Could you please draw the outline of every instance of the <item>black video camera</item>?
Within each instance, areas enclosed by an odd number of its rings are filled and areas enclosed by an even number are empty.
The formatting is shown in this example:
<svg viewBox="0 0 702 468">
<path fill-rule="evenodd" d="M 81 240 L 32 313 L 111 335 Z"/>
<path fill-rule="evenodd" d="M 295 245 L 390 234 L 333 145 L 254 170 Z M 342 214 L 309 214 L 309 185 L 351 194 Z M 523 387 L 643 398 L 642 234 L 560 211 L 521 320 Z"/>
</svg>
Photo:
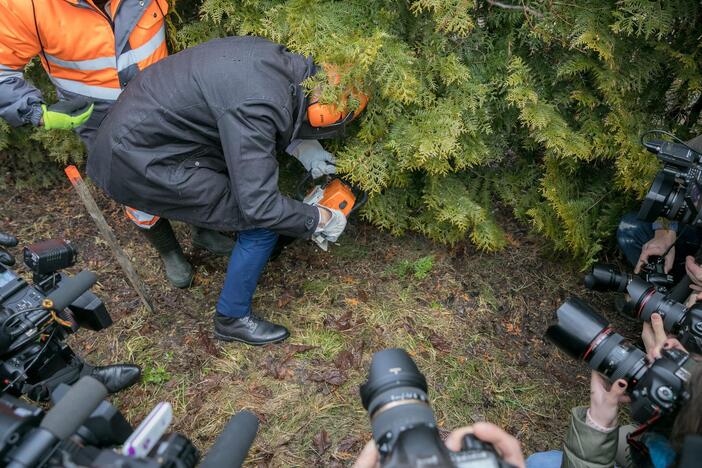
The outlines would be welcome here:
<svg viewBox="0 0 702 468">
<path fill-rule="evenodd" d="M 702 227 L 702 218 L 699 213 L 702 208 L 702 155 L 683 143 L 676 143 L 659 140 L 641 141 L 645 147 L 663 162 L 663 169 L 658 172 L 641 206 L 638 216 L 643 221 L 653 222 L 661 216 L 671 220 L 698 227 Z"/>
<path fill-rule="evenodd" d="M 611 382 L 621 379 L 628 381 L 627 391 L 631 398 L 631 415 L 634 420 L 642 424 L 654 421 L 661 417 L 674 414 L 690 397 L 686 387 L 691 375 L 686 365 L 690 362 L 688 354 L 676 349 L 665 349 L 661 351 L 662 357 L 649 364 L 645 353 L 623 337 L 612 330 L 606 320 L 587 304 L 574 296 L 565 302 L 556 310 L 556 322 L 547 329 L 545 338 L 575 359 L 584 361 L 594 370 L 600 373 Z"/>
<path fill-rule="evenodd" d="M 200 453 L 187 438 L 177 433 L 165 434 L 167 424 L 161 428 L 152 414 L 134 432 L 119 410 L 104 400 L 108 390 L 100 383 L 91 377 L 84 377 L 71 387 L 65 386 L 59 390 L 62 395 L 53 408 L 46 412 L 8 395 L 0 395 L 0 465 L 10 468 L 37 468 L 59 466 L 119 467 L 126 468 L 186 468 L 195 467 L 200 459 Z M 258 430 L 258 419 L 252 413 L 243 411 L 233 416 L 203 462 L 201 467 L 210 468 L 226 466 L 237 467 L 242 465 Z M 130 450 L 117 450 L 118 446 L 132 447 L 130 441 L 147 453 L 137 454 Z"/>
<path fill-rule="evenodd" d="M 371 364 L 367 381 L 359 388 L 364 409 L 368 410 L 371 421 L 373 435 L 381 457 L 381 466 L 386 467 L 448 467 L 471 468 L 508 468 L 512 466 L 499 458 L 493 446 L 469 435 L 464 438 L 461 452 L 453 452 L 446 448 L 439 435 L 433 412 L 429 404 L 426 380 L 408 354 L 403 349 L 387 349 L 374 354 Z"/>
<path fill-rule="evenodd" d="M 77 251 L 70 243 L 62 240 L 48 240 L 24 247 L 23 255 L 25 264 L 32 271 L 34 284 L 30 284 L 8 267 L 0 263 L 0 390 L 17 396 L 23 394 L 33 399 L 47 399 L 51 389 L 62 382 L 71 382 L 77 380 L 82 364 L 80 360 L 64 342 L 67 335 L 76 332 L 81 326 L 96 331 L 109 327 L 113 323 L 110 316 L 101 300 L 89 290 L 96 281 L 95 273 L 84 271 L 72 277 L 58 271 L 76 264 Z"/>
</svg>

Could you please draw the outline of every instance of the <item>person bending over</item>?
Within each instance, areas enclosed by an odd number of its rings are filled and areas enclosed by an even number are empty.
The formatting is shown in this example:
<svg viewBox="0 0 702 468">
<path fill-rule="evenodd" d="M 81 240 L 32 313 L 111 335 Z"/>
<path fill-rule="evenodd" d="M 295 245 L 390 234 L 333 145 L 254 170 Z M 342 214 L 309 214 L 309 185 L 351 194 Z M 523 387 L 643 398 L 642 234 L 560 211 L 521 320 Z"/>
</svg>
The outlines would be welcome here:
<svg viewBox="0 0 702 468">
<path fill-rule="evenodd" d="M 307 169 L 317 176 L 334 172 L 333 158 L 315 139 L 342 135 L 346 125 L 358 115 L 365 105 L 366 97 L 349 88 L 343 99 L 351 97 L 360 104 L 355 112 L 341 112 L 334 106 L 321 105 L 301 84 L 317 70 L 312 60 L 290 52 L 282 46 L 258 37 L 230 37 L 211 41 L 176 54 L 150 67 L 134 79 L 101 126 L 88 161 L 88 174 L 109 196 L 121 203 L 153 215 L 183 221 L 202 228 L 238 232 L 238 238 L 230 259 L 225 281 L 214 315 L 214 334 L 218 339 L 260 345 L 284 340 L 290 333 L 283 327 L 253 314 L 252 299 L 259 279 L 280 234 L 301 238 L 318 234 L 334 242 L 345 228 L 346 220 L 342 212 L 319 206 L 311 206 L 285 196 L 279 191 L 277 152 L 284 150 L 297 157 Z"/>
</svg>

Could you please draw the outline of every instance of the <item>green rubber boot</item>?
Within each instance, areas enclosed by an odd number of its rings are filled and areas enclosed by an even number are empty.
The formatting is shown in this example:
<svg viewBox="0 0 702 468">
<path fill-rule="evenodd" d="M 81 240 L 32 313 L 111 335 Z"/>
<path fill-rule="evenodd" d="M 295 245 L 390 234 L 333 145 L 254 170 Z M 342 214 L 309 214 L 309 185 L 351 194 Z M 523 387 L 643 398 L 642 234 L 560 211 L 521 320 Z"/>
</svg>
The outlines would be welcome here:
<svg viewBox="0 0 702 468">
<path fill-rule="evenodd" d="M 172 285 L 179 288 L 186 288 L 191 285 L 194 274 L 191 266 L 185 257 L 170 224 L 168 220 L 162 218 L 149 229 L 139 229 L 145 237 L 158 252 L 163 262 L 165 269 L 167 278 Z"/>
<path fill-rule="evenodd" d="M 235 240 L 217 231 L 193 226 L 193 236 L 192 241 L 194 246 L 200 248 L 204 249 L 216 255 L 223 256 L 230 256 L 235 244 Z"/>
</svg>

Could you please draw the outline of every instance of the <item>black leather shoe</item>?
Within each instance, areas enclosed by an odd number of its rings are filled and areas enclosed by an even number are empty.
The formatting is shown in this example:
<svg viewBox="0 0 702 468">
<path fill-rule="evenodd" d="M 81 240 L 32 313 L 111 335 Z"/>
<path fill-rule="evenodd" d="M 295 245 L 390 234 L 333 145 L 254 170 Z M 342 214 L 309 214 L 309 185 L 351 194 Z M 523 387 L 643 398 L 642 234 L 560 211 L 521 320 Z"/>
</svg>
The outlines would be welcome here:
<svg viewBox="0 0 702 468">
<path fill-rule="evenodd" d="M 107 389 L 109 393 L 115 393 L 133 385 L 139 381 L 141 374 L 141 369 L 135 365 L 130 365 L 122 364 L 120 365 L 98 366 L 93 367 L 89 375 L 95 378 L 103 384 Z"/>
<path fill-rule="evenodd" d="M 252 314 L 241 318 L 234 318 L 215 313 L 214 322 L 214 336 L 218 339 L 225 341 L 237 341 L 256 346 L 265 344 L 276 343 L 285 340 L 289 335 L 289 331 L 284 327 L 265 320 Z"/>
<path fill-rule="evenodd" d="M 234 248 L 235 240 L 217 231 L 207 229 L 193 226 L 193 236 L 192 241 L 194 246 L 204 249 L 216 255 L 223 256 L 229 256 Z"/>
</svg>

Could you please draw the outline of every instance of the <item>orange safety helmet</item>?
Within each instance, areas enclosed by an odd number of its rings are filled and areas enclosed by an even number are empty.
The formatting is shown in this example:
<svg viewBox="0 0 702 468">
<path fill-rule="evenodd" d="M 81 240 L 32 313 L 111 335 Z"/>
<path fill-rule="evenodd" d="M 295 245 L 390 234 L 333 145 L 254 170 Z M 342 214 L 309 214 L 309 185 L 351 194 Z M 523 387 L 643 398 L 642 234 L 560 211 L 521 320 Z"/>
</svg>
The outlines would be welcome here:
<svg viewBox="0 0 702 468">
<path fill-rule="evenodd" d="M 343 112 L 334 104 L 322 104 L 315 100 L 308 105 L 307 110 L 307 118 L 308 132 L 304 132 L 308 138 L 328 138 L 342 134 L 345 129 L 346 125 L 358 117 L 365 108 L 369 100 L 368 96 L 354 88 L 350 88 L 344 92 L 341 102 L 343 108 L 349 96 L 359 101 L 359 105 L 357 109 L 352 112 L 347 111 Z M 341 79 L 340 75 L 335 66 L 328 65 L 324 68 L 327 72 L 329 84 L 335 85 L 339 83 Z"/>
</svg>

